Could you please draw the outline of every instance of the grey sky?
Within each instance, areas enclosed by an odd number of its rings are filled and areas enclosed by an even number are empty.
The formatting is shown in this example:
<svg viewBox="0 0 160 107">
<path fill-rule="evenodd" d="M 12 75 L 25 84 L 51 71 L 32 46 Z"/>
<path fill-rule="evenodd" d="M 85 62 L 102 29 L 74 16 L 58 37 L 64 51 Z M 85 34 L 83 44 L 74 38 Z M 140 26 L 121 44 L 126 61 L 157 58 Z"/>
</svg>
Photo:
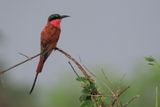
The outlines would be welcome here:
<svg viewBox="0 0 160 107">
<path fill-rule="evenodd" d="M 39 52 L 40 37 L 40 33 L 42 29 L 46 23 L 48 16 L 53 13 L 57 13 L 70 15 L 71 17 L 63 20 L 62 25 L 62 31 L 60 40 L 58 46 L 62 48 L 72 54 L 75 58 L 81 57 L 82 61 L 89 66 L 95 65 L 99 65 L 101 68 L 101 64 L 111 66 L 111 68 L 126 72 L 134 67 L 133 65 L 140 60 L 143 60 L 143 56 L 150 55 L 159 56 L 160 52 L 159 48 L 160 44 L 159 39 L 160 41 L 160 1 L 158 0 L 78 0 L 19 0 L 0 0 L 0 31 L 4 34 L 5 40 L 5 44 L 2 49 L 3 49 L 4 58 L 8 61 L 8 66 L 16 63 L 26 58 L 19 55 L 18 52 L 21 52 L 31 56 Z M 48 83 L 53 83 L 53 81 L 58 81 L 58 77 L 61 76 L 63 70 L 67 71 L 70 69 L 66 62 L 67 62 L 60 54 L 54 53 L 48 59 L 46 63 L 42 73 L 39 79 L 39 86 L 41 82 Z M 38 57 L 37 59 L 27 63 L 15 69 L 8 73 L 14 80 L 23 81 L 25 80 L 31 82 L 34 77 L 36 68 L 38 61 Z M 71 72 L 68 73 L 72 74 Z"/>
</svg>

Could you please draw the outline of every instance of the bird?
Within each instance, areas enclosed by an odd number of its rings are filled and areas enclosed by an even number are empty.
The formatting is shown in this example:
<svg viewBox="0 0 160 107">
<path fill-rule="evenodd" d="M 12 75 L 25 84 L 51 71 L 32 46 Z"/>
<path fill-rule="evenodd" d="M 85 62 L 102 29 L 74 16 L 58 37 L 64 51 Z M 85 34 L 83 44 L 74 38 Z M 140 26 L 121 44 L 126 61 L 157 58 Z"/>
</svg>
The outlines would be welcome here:
<svg viewBox="0 0 160 107">
<path fill-rule="evenodd" d="M 61 21 L 61 20 L 65 18 L 69 17 L 71 16 L 65 15 L 55 14 L 51 14 L 48 18 L 46 26 L 44 27 L 41 33 L 41 38 L 40 38 L 41 40 L 40 45 L 41 49 L 39 61 L 36 71 L 36 73 L 33 84 L 32 85 L 31 89 L 29 93 L 30 94 L 32 93 L 35 86 L 36 81 L 39 73 L 41 73 L 45 62 L 54 49 L 56 48 L 57 44 L 58 41 L 60 36 L 61 30 L 61 25 L 60 27 Z"/>
</svg>

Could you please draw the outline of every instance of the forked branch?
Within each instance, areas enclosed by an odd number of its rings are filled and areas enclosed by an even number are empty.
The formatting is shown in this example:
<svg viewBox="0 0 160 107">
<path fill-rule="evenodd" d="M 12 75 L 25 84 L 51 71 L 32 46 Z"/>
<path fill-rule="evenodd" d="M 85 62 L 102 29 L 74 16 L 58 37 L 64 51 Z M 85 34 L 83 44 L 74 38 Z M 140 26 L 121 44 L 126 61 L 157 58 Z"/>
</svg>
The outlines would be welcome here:
<svg viewBox="0 0 160 107">
<path fill-rule="evenodd" d="M 37 54 L 27 59 L 16 64 L 12 66 L 7 69 L 1 71 L 0 74 L 1 75 L 12 69 L 13 69 L 29 61 L 39 56 L 40 55 L 42 54 L 40 53 Z"/>
<path fill-rule="evenodd" d="M 69 59 L 75 63 L 79 69 L 83 74 L 86 78 L 90 78 L 90 77 L 86 71 L 82 66 L 79 62 L 78 64 L 78 61 L 77 61 L 69 54 L 63 50 L 59 48 L 55 48 L 55 50 L 56 50 L 63 54 Z"/>
<path fill-rule="evenodd" d="M 56 50 L 63 54 L 69 59 L 74 62 L 83 74 L 85 77 L 90 78 L 90 77 L 87 73 L 85 69 L 77 62 L 79 61 L 77 61 L 69 54 L 63 50 L 59 48 L 56 47 L 55 50 Z M 29 61 L 41 55 L 43 52 L 42 52 L 40 53 L 39 53 L 31 57 L 26 59 L 26 60 L 20 62 L 6 69 L 1 71 L 0 74 L 1 75 L 12 69 L 13 69 Z"/>
</svg>

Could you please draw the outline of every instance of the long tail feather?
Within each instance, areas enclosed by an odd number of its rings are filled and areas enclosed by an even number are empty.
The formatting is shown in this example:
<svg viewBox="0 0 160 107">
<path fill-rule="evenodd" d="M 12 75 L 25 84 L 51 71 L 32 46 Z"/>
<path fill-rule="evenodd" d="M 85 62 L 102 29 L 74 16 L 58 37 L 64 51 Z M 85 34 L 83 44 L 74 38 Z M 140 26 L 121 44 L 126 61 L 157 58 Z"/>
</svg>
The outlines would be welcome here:
<svg viewBox="0 0 160 107">
<path fill-rule="evenodd" d="M 31 92 L 32 93 L 35 86 L 36 81 L 39 73 L 37 72 L 36 71 L 36 75 L 31 89 L 29 93 L 31 96 Z"/>
<path fill-rule="evenodd" d="M 36 75 L 31 89 L 29 93 L 30 94 L 31 94 L 35 86 L 35 84 L 37 80 L 38 74 L 42 71 L 44 64 L 45 61 L 43 56 L 40 56 L 40 60 L 36 71 Z"/>
</svg>

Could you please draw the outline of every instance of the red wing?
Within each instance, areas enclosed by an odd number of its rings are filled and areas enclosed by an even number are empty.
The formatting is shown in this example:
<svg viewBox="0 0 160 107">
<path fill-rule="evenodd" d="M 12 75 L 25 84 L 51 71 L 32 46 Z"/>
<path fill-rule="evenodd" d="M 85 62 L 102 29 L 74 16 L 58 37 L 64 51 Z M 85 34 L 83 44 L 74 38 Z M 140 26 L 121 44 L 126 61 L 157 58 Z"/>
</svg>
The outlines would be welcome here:
<svg viewBox="0 0 160 107">
<path fill-rule="evenodd" d="M 57 28 L 53 26 L 49 25 L 47 25 L 43 30 L 41 33 L 41 52 L 45 50 L 44 49 L 48 48 L 52 43 L 53 36 L 54 36 Z"/>
<path fill-rule="evenodd" d="M 44 52 L 45 50 L 45 54 L 44 55 L 46 59 L 50 54 L 54 48 L 56 48 L 57 43 L 59 39 L 61 29 L 60 31 L 60 28 L 58 28 L 50 24 L 48 24 L 44 29 L 41 34 L 41 52 Z"/>
</svg>

